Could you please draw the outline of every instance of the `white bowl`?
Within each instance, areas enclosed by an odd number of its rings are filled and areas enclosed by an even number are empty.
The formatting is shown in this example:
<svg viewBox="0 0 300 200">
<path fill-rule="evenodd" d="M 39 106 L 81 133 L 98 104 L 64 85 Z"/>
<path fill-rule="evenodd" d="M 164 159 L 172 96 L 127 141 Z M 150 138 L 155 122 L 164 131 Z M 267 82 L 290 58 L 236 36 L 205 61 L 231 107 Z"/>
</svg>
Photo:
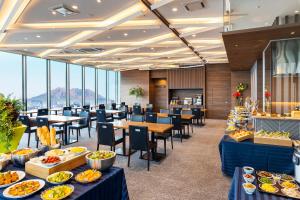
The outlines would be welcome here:
<svg viewBox="0 0 300 200">
<path fill-rule="evenodd" d="M 246 193 L 251 195 L 252 194 L 255 192 L 256 188 L 256 186 L 251 183 L 243 183 L 243 187 Z M 254 188 L 249 188 L 245 187 L 246 184 L 250 184 L 254 186 Z"/>
<path fill-rule="evenodd" d="M 253 174 L 254 170 L 254 168 L 248 166 L 244 166 L 243 169 L 244 173 L 249 174 Z"/>
<path fill-rule="evenodd" d="M 256 179 L 255 178 L 253 175 L 249 174 L 243 174 L 243 179 L 244 177 L 245 182 L 250 183 L 254 183 L 252 182 Z M 248 178 L 245 176 L 250 175 L 251 177 L 252 178 Z"/>
</svg>

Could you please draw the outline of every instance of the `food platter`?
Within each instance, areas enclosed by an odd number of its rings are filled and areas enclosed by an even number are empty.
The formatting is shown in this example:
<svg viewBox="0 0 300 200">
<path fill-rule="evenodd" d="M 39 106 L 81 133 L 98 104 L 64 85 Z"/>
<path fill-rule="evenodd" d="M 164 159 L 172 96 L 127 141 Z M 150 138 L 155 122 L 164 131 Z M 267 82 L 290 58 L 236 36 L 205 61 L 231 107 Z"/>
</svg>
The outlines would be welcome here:
<svg viewBox="0 0 300 200">
<path fill-rule="evenodd" d="M 0 188 L 4 188 L 12 185 L 22 180 L 25 176 L 26 175 L 25 172 L 21 171 L 7 171 L 9 172 L 0 173 L 0 185 L 1 183 Z M 6 173 L 10 173 L 10 177 L 16 177 L 11 179 L 16 179 L 16 180 L 13 181 L 13 180 L 9 183 L 5 184 L 1 184 L 3 182 L 1 181 L 2 177 L 1 178 L 2 174 L 3 176 L 7 176 L 8 174 Z M 16 176 L 14 176 L 15 174 Z M 17 176 L 17 179 L 16 178 Z"/>
<path fill-rule="evenodd" d="M 52 184 L 56 185 L 66 183 L 68 181 L 73 177 L 73 173 L 69 171 L 62 171 L 49 175 L 46 179 L 46 181 Z"/>
<path fill-rule="evenodd" d="M 76 147 L 70 147 L 66 149 L 70 154 L 72 154 L 79 155 L 84 153 L 87 152 L 87 148 L 86 147 L 78 146 Z"/>
<path fill-rule="evenodd" d="M 42 192 L 41 197 L 41 199 L 46 200 L 60 200 L 65 198 L 69 196 L 73 193 L 74 189 L 74 186 L 72 185 L 58 185 L 60 186 L 55 186 L 48 189 Z"/>
<path fill-rule="evenodd" d="M 42 189 L 45 185 L 45 181 L 44 181 L 40 179 L 30 179 L 32 180 L 28 180 L 17 183 L 7 188 L 3 191 L 3 196 L 7 198 L 17 199 L 18 198 L 24 198 L 29 196 L 37 192 Z M 26 192 L 18 190 L 18 188 L 24 188 L 26 187 L 30 191 L 26 193 Z M 16 194 L 16 192 L 17 191 L 21 194 Z"/>
<path fill-rule="evenodd" d="M 101 178 L 102 174 L 101 172 L 96 170 L 90 169 L 88 170 L 84 170 L 86 171 L 81 172 L 75 176 L 75 180 L 80 183 L 90 183 L 96 181 Z"/>
</svg>

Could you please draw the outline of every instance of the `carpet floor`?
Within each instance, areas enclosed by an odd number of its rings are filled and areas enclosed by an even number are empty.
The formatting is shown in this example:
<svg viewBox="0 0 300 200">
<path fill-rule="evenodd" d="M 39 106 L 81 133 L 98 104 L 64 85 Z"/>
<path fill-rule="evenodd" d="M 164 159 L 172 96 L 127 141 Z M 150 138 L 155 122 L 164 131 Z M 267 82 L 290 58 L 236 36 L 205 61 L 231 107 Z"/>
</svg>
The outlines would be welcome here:
<svg viewBox="0 0 300 200">
<path fill-rule="evenodd" d="M 147 161 L 139 159 L 139 152 L 133 154 L 131 161 L 131 166 L 127 168 L 127 157 L 118 156 L 116 160 L 115 166 L 124 168 L 127 182 L 130 199 L 135 200 L 215 200 L 225 200 L 227 197 L 231 180 L 227 177 L 222 175 L 220 159 L 218 148 L 218 144 L 223 135 L 226 124 L 225 120 L 206 120 L 206 125 L 203 127 L 194 126 L 194 131 L 191 138 L 185 140 L 181 144 L 179 139 L 174 139 L 174 150 L 171 149 L 170 141 L 167 141 L 167 157 L 159 163 L 153 161 L 150 164 L 150 172 L 147 171 Z M 96 150 L 96 131 L 92 128 L 92 139 L 88 138 L 88 134 L 85 130 L 81 135 L 79 143 L 73 144 L 73 146 L 85 146 L 92 150 Z M 25 147 L 27 143 L 27 133 L 22 138 L 20 146 Z M 163 143 L 159 141 L 158 148 L 158 152 L 163 152 Z M 100 149 L 109 149 L 109 147 L 101 146 Z M 34 147 L 35 143 L 32 138 L 31 146 Z M 117 131 L 117 134 L 121 134 L 121 131 Z"/>
</svg>

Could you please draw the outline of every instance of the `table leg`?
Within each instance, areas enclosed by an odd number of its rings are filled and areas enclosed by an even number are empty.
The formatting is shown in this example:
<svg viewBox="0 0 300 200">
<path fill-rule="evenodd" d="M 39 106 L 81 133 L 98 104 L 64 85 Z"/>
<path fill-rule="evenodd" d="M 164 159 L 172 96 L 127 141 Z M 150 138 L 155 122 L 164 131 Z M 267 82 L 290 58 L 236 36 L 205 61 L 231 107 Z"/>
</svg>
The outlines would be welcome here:
<svg viewBox="0 0 300 200">
<path fill-rule="evenodd" d="M 64 145 L 66 145 L 68 144 L 68 134 L 67 123 L 64 123 L 64 129 L 63 127 L 64 137 L 64 143 L 63 141 Z"/>
</svg>

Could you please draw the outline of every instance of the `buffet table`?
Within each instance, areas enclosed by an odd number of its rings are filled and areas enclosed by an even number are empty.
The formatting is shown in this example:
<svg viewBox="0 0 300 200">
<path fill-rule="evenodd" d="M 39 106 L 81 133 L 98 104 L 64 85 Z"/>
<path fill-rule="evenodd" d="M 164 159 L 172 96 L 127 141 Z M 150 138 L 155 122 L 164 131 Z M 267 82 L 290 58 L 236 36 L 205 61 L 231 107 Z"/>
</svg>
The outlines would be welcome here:
<svg viewBox="0 0 300 200">
<path fill-rule="evenodd" d="M 294 150 L 292 147 L 287 147 L 270 145 L 258 144 L 254 144 L 252 140 L 246 140 L 242 142 L 237 142 L 232 139 L 229 136 L 225 135 L 224 136 L 219 144 L 219 149 L 222 165 L 222 171 L 225 175 L 232 176 L 236 167 L 250 166 L 256 169 L 289 174 L 294 174 L 294 165 L 292 161 L 292 158 Z"/>
<path fill-rule="evenodd" d="M 102 172 L 102 176 L 100 180 L 93 183 L 87 184 L 81 184 L 77 182 L 73 179 L 68 183 L 73 185 L 75 189 L 71 196 L 67 199 L 86 200 L 93 200 L 97 199 L 106 200 L 125 200 L 129 199 L 125 176 L 124 171 L 122 168 L 115 167 L 111 167 L 111 168 L 104 172 Z M 41 199 L 40 196 L 41 192 L 48 188 L 54 186 L 46 182 L 45 187 L 41 191 L 34 194 L 25 199 L 38 200 L 36 199 Z M 72 170 L 74 176 L 78 173 L 90 168 L 86 165 L 81 167 Z M 25 169 L 16 168 L 11 165 L 4 171 L 11 170 L 23 170 Z M 25 180 L 37 178 L 26 173 Z M 4 189 L 0 189 L 0 199 L 4 199 L 3 194 Z"/>
<path fill-rule="evenodd" d="M 261 192 L 256 189 L 255 193 L 252 195 L 250 195 L 246 194 L 243 188 L 242 184 L 244 183 L 243 176 L 243 172 L 242 168 L 237 167 L 235 170 L 231 185 L 229 192 L 228 197 L 229 200 L 271 200 L 287 200 L 291 198 L 287 198 L 269 194 Z M 255 180 L 255 186 L 257 180 Z"/>
</svg>

